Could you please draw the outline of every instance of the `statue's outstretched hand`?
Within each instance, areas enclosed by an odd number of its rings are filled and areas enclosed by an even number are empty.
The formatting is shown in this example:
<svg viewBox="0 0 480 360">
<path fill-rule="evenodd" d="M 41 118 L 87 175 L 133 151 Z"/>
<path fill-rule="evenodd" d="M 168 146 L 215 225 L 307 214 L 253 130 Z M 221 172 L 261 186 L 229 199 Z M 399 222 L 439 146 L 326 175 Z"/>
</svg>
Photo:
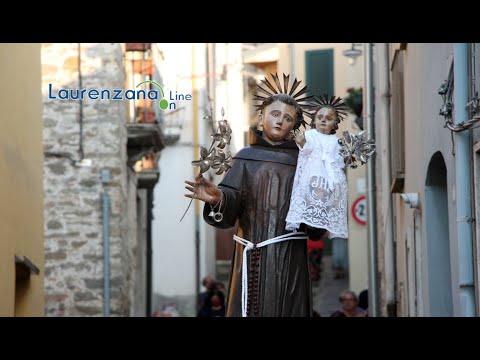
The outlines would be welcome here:
<svg viewBox="0 0 480 360">
<path fill-rule="evenodd" d="M 213 205 L 217 204 L 221 198 L 221 192 L 217 186 L 202 176 L 200 173 L 195 179 L 195 183 L 187 180 L 184 182 L 187 184 L 184 188 L 191 192 L 183 196 L 196 199 L 198 199 Z"/>
</svg>

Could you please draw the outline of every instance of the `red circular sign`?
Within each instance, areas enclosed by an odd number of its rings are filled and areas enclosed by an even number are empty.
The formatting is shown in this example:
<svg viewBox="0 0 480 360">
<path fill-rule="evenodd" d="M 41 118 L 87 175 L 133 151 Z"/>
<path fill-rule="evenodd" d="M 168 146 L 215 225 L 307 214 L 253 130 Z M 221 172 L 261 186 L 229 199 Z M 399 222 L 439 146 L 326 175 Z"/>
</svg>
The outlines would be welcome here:
<svg viewBox="0 0 480 360">
<path fill-rule="evenodd" d="M 364 195 L 355 200 L 352 206 L 352 215 L 355 221 L 360 224 L 362 225 L 366 225 L 367 220 L 366 205 L 366 196 Z"/>
</svg>

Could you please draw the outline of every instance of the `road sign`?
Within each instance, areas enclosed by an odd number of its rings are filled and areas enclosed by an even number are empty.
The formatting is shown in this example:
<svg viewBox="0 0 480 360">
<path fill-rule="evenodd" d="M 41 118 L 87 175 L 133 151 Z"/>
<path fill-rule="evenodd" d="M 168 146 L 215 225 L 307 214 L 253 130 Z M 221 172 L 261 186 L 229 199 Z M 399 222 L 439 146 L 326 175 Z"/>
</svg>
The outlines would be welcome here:
<svg viewBox="0 0 480 360">
<path fill-rule="evenodd" d="M 364 195 L 355 200 L 352 206 L 352 213 L 354 220 L 358 223 L 362 225 L 366 225 L 367 220 L 366 207 L 366 196 Z"/>
</svg>

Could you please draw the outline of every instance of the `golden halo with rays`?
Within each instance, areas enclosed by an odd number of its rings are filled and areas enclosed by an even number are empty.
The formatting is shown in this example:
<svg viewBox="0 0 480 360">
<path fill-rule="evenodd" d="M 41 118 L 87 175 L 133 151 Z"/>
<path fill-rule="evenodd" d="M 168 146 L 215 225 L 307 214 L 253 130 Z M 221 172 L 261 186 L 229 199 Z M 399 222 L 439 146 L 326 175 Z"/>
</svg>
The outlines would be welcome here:
<svg viewBox="0 0 480 360">
<path fill-rule="evenodd" d="M 319 96 L 317 97 L 313 96 L 313 102 L 304 107 L 311 109 L 310 110 L 314 112 L 307 112 L 307 116 L 308 116 L 313 120 L 314 117 L 317 111 L 324 107 L 330 107 L 334 109 L 337 115 L 338 123 L 343 120 L 348 115 L 347 112 L 348 108 L 343 99 L 334 95 L 329 98 L 328 93 L 324 93 L 323 96 Z"/>
<path fill-rule="evenodd" d="M 266 101 L 271 97 L 277 94 L 283 94 L 289 96 L 298 103 L 303 113 L 308 114 L 307 109 L 311 109 L 311 105 L 307 102 L 315 97 L 311 96 L 307 96 L 299 98 L 307 92 L 307 85 L 294 94 L 295 91 L 299 86 L 301 82 L 295 78 L 290 90 L 289 87 L 289 81 L 290 75 L 283 74 L 283 89 L 277 73 L 271 75 L 277 88 L 275 88 L 271 82 L 265 77 L 265 79 L 260 81 L 267 87 L 264 88 L 257 84 L 258 91 L 267 96 L 263 96 L 256 94 L 252 100 L 261 102 L 257 105 L 254 105 L 257 111 L 263 110 Z M 297 128 L 302 125 L 306 128 L 306 123 L 302 118 L 300 122 L 295 128 Z"/>
</svg>

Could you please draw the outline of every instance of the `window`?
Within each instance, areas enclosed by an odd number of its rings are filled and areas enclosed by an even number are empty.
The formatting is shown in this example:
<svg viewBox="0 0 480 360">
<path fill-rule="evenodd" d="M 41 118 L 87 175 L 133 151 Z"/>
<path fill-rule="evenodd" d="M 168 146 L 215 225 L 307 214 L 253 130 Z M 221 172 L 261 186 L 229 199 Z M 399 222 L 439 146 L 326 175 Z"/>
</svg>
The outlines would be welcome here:
<svg viewBox="0 0 480 360">
<path fill-rule="evenodd" d="M 306 51 L 305 56 L 306 85 L 308 86 L 308 95 L 321 95 L 327 92 L 330 96 L 334 94 L 334 57 L 333 49 L 320 50 Z"/>
</svg>

